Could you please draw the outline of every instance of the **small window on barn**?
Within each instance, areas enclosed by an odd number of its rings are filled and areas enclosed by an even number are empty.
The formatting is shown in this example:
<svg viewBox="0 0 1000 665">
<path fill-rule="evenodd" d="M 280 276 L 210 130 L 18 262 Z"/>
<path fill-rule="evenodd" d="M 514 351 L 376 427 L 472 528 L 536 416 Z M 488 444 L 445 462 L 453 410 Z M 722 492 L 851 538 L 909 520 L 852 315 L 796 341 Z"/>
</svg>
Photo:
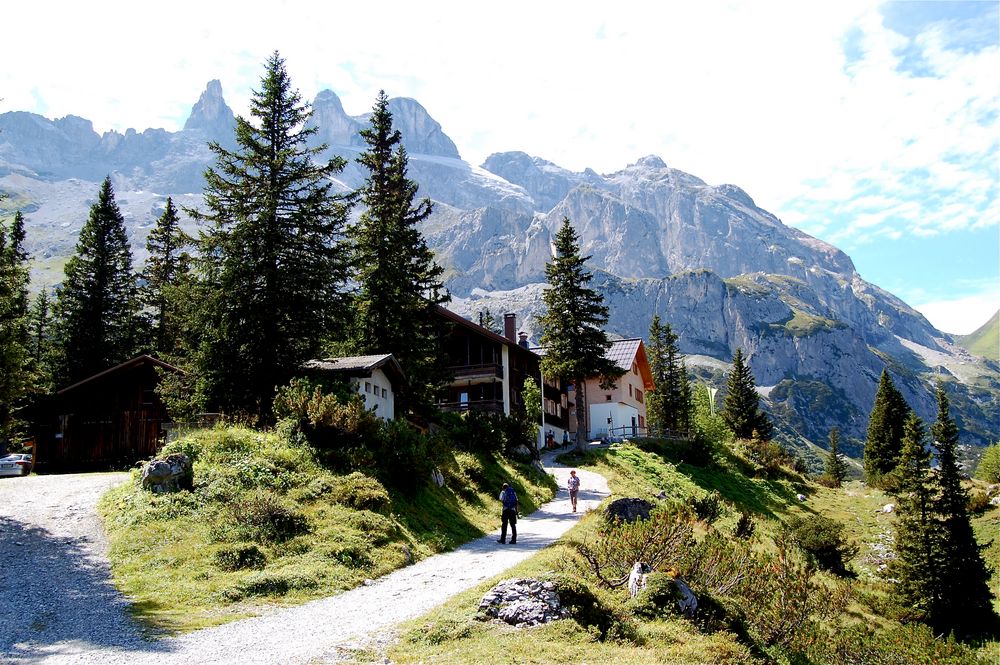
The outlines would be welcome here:
<svg viewBox="0 0 1000 665">
<path fill-rule="evenodd" d="M 144 389 L 142 392 L 142 402 L 143 406 L 152 406 L 154 402 L 155 390 L 153 389 Z"/>
</svg>

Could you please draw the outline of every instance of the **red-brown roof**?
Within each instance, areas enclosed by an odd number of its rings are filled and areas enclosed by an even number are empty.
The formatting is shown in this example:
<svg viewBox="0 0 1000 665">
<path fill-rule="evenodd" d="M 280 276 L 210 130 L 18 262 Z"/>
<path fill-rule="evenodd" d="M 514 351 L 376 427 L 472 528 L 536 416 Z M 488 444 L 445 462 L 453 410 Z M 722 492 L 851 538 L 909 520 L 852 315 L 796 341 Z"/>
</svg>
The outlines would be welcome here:
<svg viewBox="0 0 1000 665">
<path fill-rule="evenodd" d="M 107 375 L 148 363 L 175 373 L 183 373 L 183 370 L 151 356 L 143 354 L 93 375 L 57 391 L 55 395 L 61 395 L 90 382 L 94 381 Z"/>
</svg>

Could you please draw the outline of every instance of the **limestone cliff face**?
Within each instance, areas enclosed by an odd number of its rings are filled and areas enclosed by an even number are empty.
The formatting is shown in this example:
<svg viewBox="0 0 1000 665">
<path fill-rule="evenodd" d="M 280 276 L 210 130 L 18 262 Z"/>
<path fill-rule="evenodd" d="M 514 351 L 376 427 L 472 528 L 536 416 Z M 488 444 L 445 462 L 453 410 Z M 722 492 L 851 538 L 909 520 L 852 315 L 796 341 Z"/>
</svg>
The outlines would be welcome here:
<svg viewBox="0 0 1000 665">
<path fill-rule="evenodd" d="M 515 312 L 534 342 L 538 340 L 545 264 L 550 259 L 553 237 L 564 216 L 572 221 L 611 313 L 608 329 L 613 335 L 645 337 L 653 313 L 672 324 L 691 368 L 701 380 L 723 385 L 725 369 L 736 347 L 746 352 L 758 384 L 786 439 L 824 443 L 832 425 L 844 430 L 846 447 L 858 453 L 881 370 L 888 366 L 908 402 L 928 421 L 934 419 L 933 382 L 945 379 L 967 444 L 994 440 L 1000 415 L 1000 366 L 968 354 L 898 298 L 861 278 L 844 252 L 783 223 L 734 184 L 710 185 L 649 155 L 614 173 L 573 172 L 523 152 L 496 153 L 479 168 L 465 162 L 438 122 L 416 100 L 399 98 L 388 103 L 410 158 L 410 175 L 436 207 L 422 229 L 445 272 L 455 309 L 474 318 L 478 311 Z M 146 236 L 169 194 L 182 206 L 199 206 L 204 169 L 215 162 L 207 140 L 233 147 L 232 116 L 218 81 L 209 82 L 181 132 L 154 129 L 97 134 L 89 120 L 72 116 L 54 120 L 19 112 L 0 114 L 0 188 L 15 195 L 28 220 L 28 247 L 39 260 L 34 278 L 45 284 L 60 280 L 62 274 L 44 271 L 44 262 L 71 255 L 88 204 L 105 174 L 112 174 L 137 260 Z M 314 145 L 327 144 L 326 158 L 339 154 L 348 164 L 334 184 L 344 192 L 362 185 L 364 173 L 353 160 L 366 147 L 358 132 L 369 123 L 366 115 L 348 116 L 335 92 L 324 90 L 313 100 Z"/>
</svg>

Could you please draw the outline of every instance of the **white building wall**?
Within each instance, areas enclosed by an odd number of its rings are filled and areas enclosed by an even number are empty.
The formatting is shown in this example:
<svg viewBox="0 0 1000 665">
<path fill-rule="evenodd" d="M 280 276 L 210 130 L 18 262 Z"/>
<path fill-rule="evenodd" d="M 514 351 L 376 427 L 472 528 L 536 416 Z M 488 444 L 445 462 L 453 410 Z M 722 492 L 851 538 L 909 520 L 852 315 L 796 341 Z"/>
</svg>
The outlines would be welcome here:
<svg viewBox="0 0 1000 665">
<path fill-rule="evenodd" d="M 387 420 L 394 419 L 395 410 L 394 405 L 394 395 L 390 381 L 381 369 L 375 369 L 371 377 L 352 378 L 351 382 L 358 394 L 364 398 L 366 408 L 382 419 Z"/>
<path fill-rule="evenodd" d="M 639 411 L 634 407 L 616 402 L 601 402 L 590 405 L 590 423 L 591 431 L 589 435 L 591 439 L 604 438 L 608 433 L 608 428 L 612 427 L 616 430 L 616 434 L 620 434 L 619 428 L 625 426 L 629 428 L 632 424 L 632 418 L 635 417 L 637 427 Z M 609 417 L 613 419 L 611 425 L 607 422 Z"/>
</svg>

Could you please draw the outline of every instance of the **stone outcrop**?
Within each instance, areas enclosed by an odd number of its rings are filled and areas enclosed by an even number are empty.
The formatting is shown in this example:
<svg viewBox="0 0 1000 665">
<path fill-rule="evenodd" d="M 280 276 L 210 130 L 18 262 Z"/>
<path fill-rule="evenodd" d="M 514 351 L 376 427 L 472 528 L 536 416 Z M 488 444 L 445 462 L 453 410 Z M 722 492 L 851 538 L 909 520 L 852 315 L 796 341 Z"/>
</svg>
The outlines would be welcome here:
<svg viewBox="0 0 1000 665">
<path fill-rule="evenodd" d="M 143 488 L 154 493 L 166 493 L 193 489 L 193 475 L 192 460 L 186 455 L 181 453 L 169 454 L 162 459 L 154 459 L 144 465 L 140 481 Z"/>
<path fill-rule="evenodd" d="M 518 627 L 532 626 L 550 622 L 555 620 L 569 618 L 570 614 L 562 605 L 553 583 L 534 579 L 517 578 L 500 582 L 482 597 L 477 616 L 480 620 L 497 620 Z"/>
<path fill-rule="evenodd" d="M 604 514 L 606 519 L 622 521 L 632 523 L 640 519 L 645 520 L 649 518 L 653 506 L 650 502 L 640 498 L 622 498 L 611 502 L 605 509 Z"/>
</svg>

